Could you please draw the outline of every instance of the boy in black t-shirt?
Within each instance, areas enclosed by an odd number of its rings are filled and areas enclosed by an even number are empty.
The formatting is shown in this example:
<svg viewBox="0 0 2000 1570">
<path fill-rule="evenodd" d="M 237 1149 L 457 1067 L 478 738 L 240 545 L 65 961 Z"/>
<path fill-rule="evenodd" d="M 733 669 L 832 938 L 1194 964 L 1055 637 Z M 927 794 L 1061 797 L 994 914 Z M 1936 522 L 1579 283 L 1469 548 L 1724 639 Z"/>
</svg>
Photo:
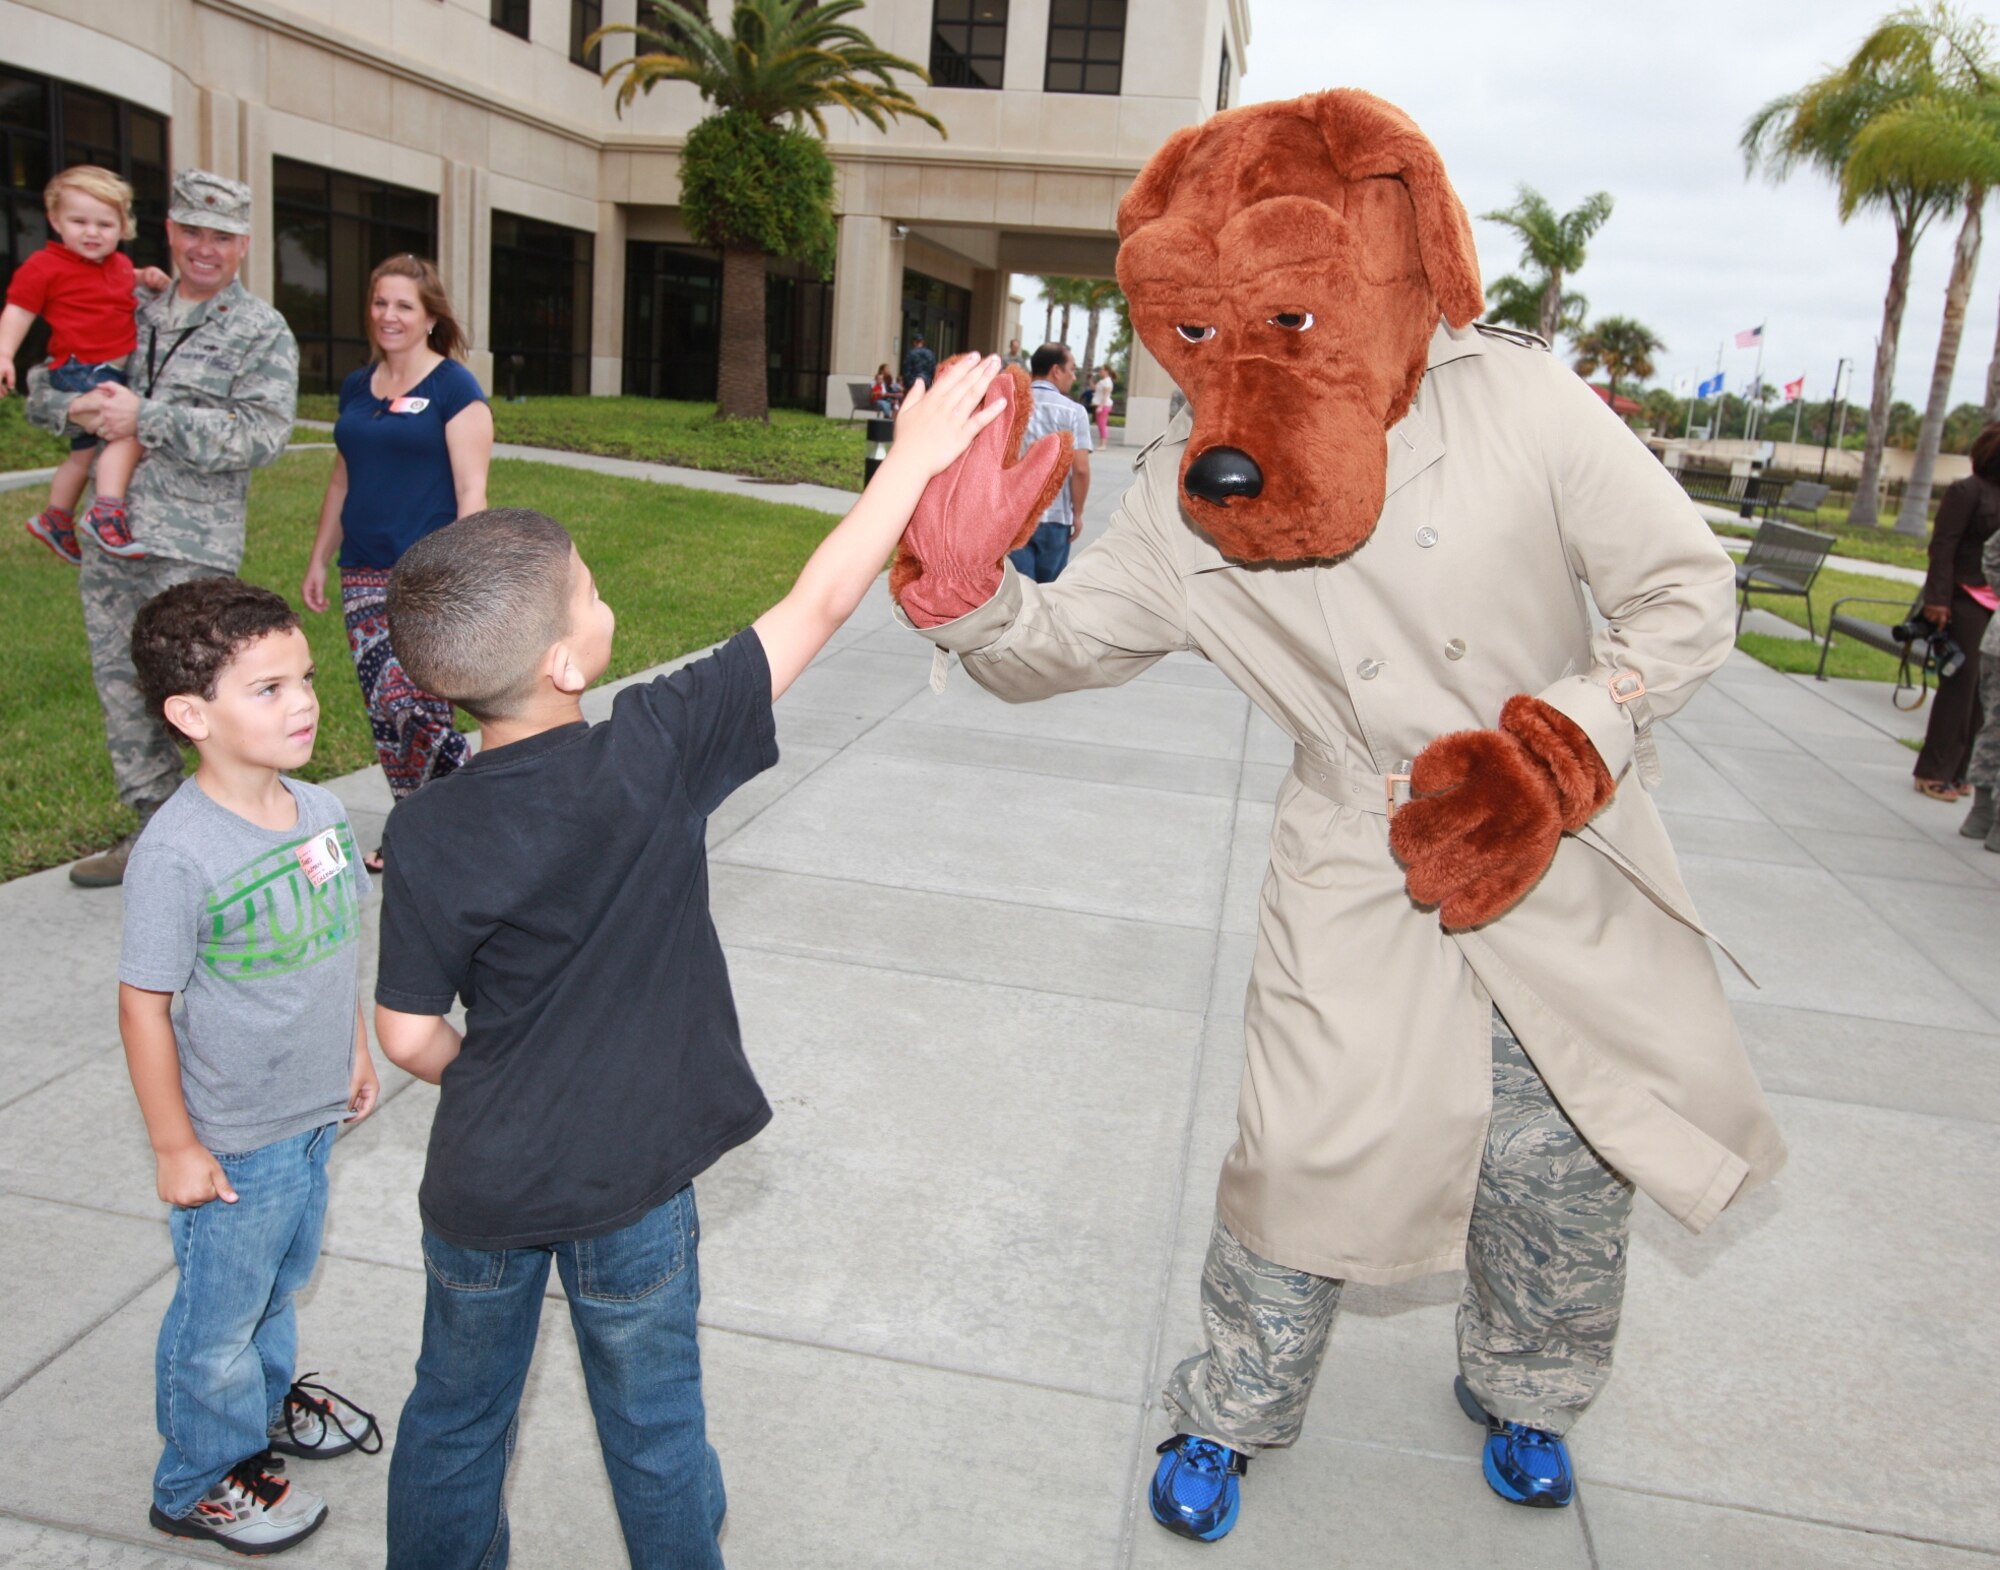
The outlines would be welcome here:
<svg viewBox="0 0 2000 1570">
<path fill-rule="evenodd" d="M 926 488 L 1008 404 L 983 399 L 1000 363 L 965 358 L 905 402 L 892 452 L 853 509 L 820 545 L 785 598 L 708 658 L 618 695 L 606 723 L 586 725 L 579 698 L 608 667 L 614 618 L 563 528 L 541 514 L 508 508 L 473 515 L 423 539 L 402 558 L 387 594 L 391 638 L 410 679 L 479 717 L 484 747 L 468 765 L 399 803 L 388 824 L 376 1025 L 387 1056 L 441 1089 L 420 1196 L 428 1287 L 422 1351 L 393 1449 L 388 1518 L 390 1570 L 469 1570 L 507 1562 L 503 1480 L 551 1259 L 561 1273 L 628 1553 L 634 1567 L 719 1567 L 724 1486 L 705 1428 L 696 1337 L 696 1219 L 691 1179 L 771 1117 L 742 1051 L 723 955 L 708 911 L 705 820 L 734 789 L 777 760 L 771 705 L 859 604 Z M 443 1017 L 460 997 L 468 1008 L 464 1038 Z"/>
</svg>

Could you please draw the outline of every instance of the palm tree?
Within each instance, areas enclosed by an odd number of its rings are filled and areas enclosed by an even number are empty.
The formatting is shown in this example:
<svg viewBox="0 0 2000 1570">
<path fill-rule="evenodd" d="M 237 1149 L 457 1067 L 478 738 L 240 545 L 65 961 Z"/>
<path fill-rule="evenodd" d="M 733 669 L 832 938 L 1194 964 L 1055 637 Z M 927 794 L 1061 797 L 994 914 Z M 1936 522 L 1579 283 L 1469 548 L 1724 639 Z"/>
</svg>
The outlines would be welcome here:
<svg viewBox="0 0 2000 1570">
<path fill-rule="evenodd" d="M 1082 306 L 1096 281 L 1088 278 L 1066 275 L 1039 275 L 1038 282 L 1050 314 L 1050 325 L 1046 330 L 1045 341 L 1068 343 L 1073 309 Z M 1053 329 L 1053 312 L 1061 311 L 1060 331 Z"/>
<path fill-rule="evenodd" d="M 1507 273 L 1487 285 L 1485 320 L 1539 333 L 1543 302 L 1547 290 L 1546 279 Z M 1588 308 L 1587 299 L 1578 292 L 1566 291 L 1559 294 L 1556 331 L 1572 338 L 1583 328 Z"/>
<path fill-rule="evenodd" d="M 1513 206 L 1480 215 L 1483 220 L 1499 223 L 1513 230 L 1521 238 L 1523 262 L 1542 279 L 1542 296 L 1534 330 L 1552 344 L 1563 327 L 1563 291 L 1566 280 L 1583 266 L 1587 243 L 1609 218 L 1614 204 L 1608 192 L 1596 192 L 1570 212 L 1558 215 L 1540 193 L 1526 183 L 1519 185 Z"/>
<path fill-rule="evenodd" d="M 690 82 L 716 111 L 691 132 L 682 155 L 683 213 L 698 242 L 721 249 L 723 260 L 717 417 L 768 420 L 765 263 L 772 254 L 808 259 L 830 274 L 833 259 L 832 168 L 823 145 L 828 132 L 822 109 L 841 107 L 881 131 L 895 118 L 918 119 L 944 136 L 944 126 L 895 81 L 896 71 L 929 81 L 920 65 L 878 49 L 868 35 L 840 19 L 862 7 L 864 0 L 735 0 L 727 34 L 699 8 L 673 0 L 655 0 L 648 24 L 607 26 L 594 34 L 591 43 L 613 34 L 633 33 L 643 51 L 606 69 L 603 80 L 616 83 L 618 112 L 664 81 Z"/>
<path fill-rule="evenodd" d="M 1855 60 L 1880 60 L 1912 75 L 1930 74 L 1931 88 L 1877 116 L 1859 133 L 1842 174 L 1842 193 L 1895 179 L 1960 192 L 1963 218 L 1955 246 L 1929 397 L 1919 433 L 1911 473 L 1895 523 L 1897 531 L 1922 539 L 1928 534 L 1928 506 L 1970 294 L 1982 242 L 1983 211 L 1989 192 L 2000 185 L 2000 86 L 1991 57 L 1991 31 L 1983 21 L 1962 19 L 1940 3 L 1925 10 L 1907 9 L 1888 17 L 1863 43 Z"/>
<path fill-rule="evenodd" d="M 1761 170 L 1773 182 L 1784 180 L 1801 165 L 1809 165 L 1834 179 L 1840 186 L 1840 217 L 1843 224 L 1863 209 L 1887 212 L 1894 230 L 1894 250 L 1879 334 L 1861 470 L 1848 521 L 1851 527 L 1876 527 L 1879 518 L 1882 453 L 1888 437 L 1896 358 L 1914 250 L 1930 222 L 1956 208 L 1956 189 L 1890 178 L 1850 185 L 1844 174 L 1857 138 L 1871 121 L 1919 95 L 1928 86 L 1929 70 L 1904 57 L 1892 58 L 1862 50 L 1848 64 L 1762 106 L 1747 123 L 1741 139 L 1748 174 Z"/>
<path fill-rule="evenodd" d="M 1107 309 L 1116 310 L 1124 297 L 1115 279 L 1089 279 L 1080 305 L 1089 313 L 1085 353 L 1082 362 L 1087 369 L 1098 366 L 1097 347 L 1102 313 Z"/>
<path fill-rule="evenodd" d="M 1622 375 L 1643 379 L 1654 374 L 1653 356 L 1667 346 L 1644 324 L 1630 317 L 1607 315 L 1575 337 L 1577 356 L 1573 367 L 1586 379 L 1601 368 L 1608 377 L 1608 401 L 1614 409 L 1618 381 Z"/>
</svg>

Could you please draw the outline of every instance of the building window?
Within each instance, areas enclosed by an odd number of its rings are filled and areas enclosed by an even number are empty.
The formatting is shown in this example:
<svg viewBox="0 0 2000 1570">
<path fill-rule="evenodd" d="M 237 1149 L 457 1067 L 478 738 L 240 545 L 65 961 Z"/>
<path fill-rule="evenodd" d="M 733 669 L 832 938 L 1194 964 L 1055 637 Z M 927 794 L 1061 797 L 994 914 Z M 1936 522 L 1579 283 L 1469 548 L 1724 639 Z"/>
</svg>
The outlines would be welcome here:
<svg viewBox="0 0 2000 1570">
<path fill-rule="evenodd" d="M 935 0 L 929 67 L 933 85 L 944 87 L 998 89 L 1002 87 L 1008 7 L 1007 0 Z"/>
<path fill-rule="evenodd" d="M 654 0 L 641 0 L 639 21 L 641 26 L 664 39 L 669 49 L 686 49 L 687 40 L 683 27 L 670 14 L 660 10 Z M 709 0 L 678 0 L 682 8 L 699 18 L 710 19 Z"/>
<path fill-rule="evenodd" d="M 589 394 L 594 238 L 590 233 L 497 211 L 492 212 L 491 278 L 495 280 L 489 304 L 494 390 L 508 397 L 539 395 L 585 395 Z"/>
<path fill-rule="evenodd" d="M 133 186 L 138 237 L 124 246 L 137 265 L 170 265 L 163 227 L 169 188 L 168 121 L 158 114 L 95 91 L 8 67 L 0 67 L 0 292 L 16 268 L 50 239 L 43 202 L 43 188 L 58 170 L 85 162 L 112 169 Z M 39 320 L 25 338 L 15 362 L 21 375 L 45 357 L 47 326 Z"/>
<path fill-rule="evenodd" d="M 490 19 L 493 26 L 524 40 L 530 36 L 530 18 L 531 0 L 490 0 Z"/>
<path fill-rule="evenodd" d="M 1123 47 L 1128 0 L 1052 0 L 1044 91 L 1117 95 L 1121 92 Z"/>
<path fill-rule="evenodd" d="M 364 297 L 370 272 L 386 257 L 405 252 L 424 257 L 436 256 L 437 203 L 432 195 L 280 157 L 273 159 L 275 282 L 274 301 L 299 343 L 301 391 L 336 392 L 345 376 L 371 359 Z"/>
<path fill-rule="evenodd" d="M 721 278 L 720 260 L 713 252 L 680 245 L 632 241 L 627 246 L 625 333 L 622 390 L 627 395 L 713 403 L 717 388 Z M 821 411 L 831 362 L 832 286 L 801 265 L 772 258 L 768 264 L 766 292 L 767 393 L 772 406 Z"/>
<path fill-rule="evenodd" d="M 603 25 L 603 0 L 571 0 L 570 41 L 569 57 L 572 62 L 593 72 L 600 71 L 601 45 L 586 45 L 586 41 Z"/>
<path fill-rule="evenodd" d="M 1216 112 L 1221 112 L 1229 108 L 1232 83 L 1232 62 L 1226 36 L 1222 41 L 1216 107 Z"/>
<path fill-rule="evenodd" d="M 897 367 L 900 374 L 900 356 L 908 351 L 919 332 L 940 362 L 968 347 L 968 332 L 972 303 L 971 291 L 906 268 L 903 274 L 903 336 L 899 345 Z"/>
</svg>

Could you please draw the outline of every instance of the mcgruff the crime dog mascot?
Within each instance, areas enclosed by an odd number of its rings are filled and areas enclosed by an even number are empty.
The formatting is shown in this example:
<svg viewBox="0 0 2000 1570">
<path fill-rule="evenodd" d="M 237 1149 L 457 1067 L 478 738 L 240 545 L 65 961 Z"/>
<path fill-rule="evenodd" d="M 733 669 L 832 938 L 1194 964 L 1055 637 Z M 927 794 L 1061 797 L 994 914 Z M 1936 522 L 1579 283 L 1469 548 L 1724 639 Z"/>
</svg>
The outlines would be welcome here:
<svg viewBox="0 0 2000 1570">
<path fill-rule="evenodd" d="M 1495 1491 L 1524 1505 L 1563 1506 L 1575 1487 L 1563 1436 L 1606 1382 L 1619 1319 L 1633 1185 L 1694 1231 L 1782 1163 L 1784 1146 L 1744 1053 L 1648 786 L 1657 778 L 1650 729 L 1680 708 L 1732 647 L 1733 568 L 1674 480 L 1581 380 L 1536 344 L 1471 325 L 1483 305 L 1469 223 L 1434 149 L 1401 110 L 1345 89 L 1221 114 L 1168 140 L 1120 204 L 1118 273 L 1139 335 L 1190 401 L 1141 466 L 1108 531 L 1051 585 L 1025 583 L 1004 560 L 1064 471 L 1055 438 L 1017 456 L 1025 389 L 995 382 L 1017 407 L 926 493 L 891 579 L 905 616 L 1009 702 L 1127 681 L 1169 651 L 1193 650 L 1220 667 L 1296 744 L 1279 796 L 1245 1015 L 1247 1060 L 1201 1288 L 1207 1347 L 1175 1370 L 1151 1507 L 1164 1526 L 1209 1541 L 1233 1526 L 1248 1458 L 1296 1438 L 1345 1279 L 1384 1284 L 1464 1266 L 1456 1396 L 1485 1431 L 1484 1472 Z"/>
</svg>

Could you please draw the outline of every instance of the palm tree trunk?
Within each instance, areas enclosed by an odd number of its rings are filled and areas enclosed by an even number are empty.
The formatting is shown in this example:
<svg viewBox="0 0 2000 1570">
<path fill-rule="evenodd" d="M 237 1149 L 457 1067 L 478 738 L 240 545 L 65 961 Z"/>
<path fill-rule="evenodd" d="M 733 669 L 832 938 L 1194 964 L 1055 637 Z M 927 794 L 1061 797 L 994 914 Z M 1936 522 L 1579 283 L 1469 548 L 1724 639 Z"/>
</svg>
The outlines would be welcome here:
<svg viewBox="0 0 2000 1570">
<path fill-rule="evenodd" d="M 1556 334 L 1560 319 L 1563 276 L 1560 270 L 1551 267 L 1541 299 L 1538 322 L 1539 334 L 1553 350 L 1556 346 Z"/>
<path fill-rule="evenodd" d="M 2000 422 L 2000 331 L 1997 331 L 1994 351 L 1989 363 L 1985 392 L 1984 422 L 1988 424 Z"/>
<path fill-rule="evenodd" d="M 1067 344 L 1071 325 L 1071 303 L 1067 299 L 1061 303 L 1061 326 L 1060 341 Z"/>
<path fill-rule="evenodd" d="M 1086 347 L 1083 365 L 1087 371 L 1096 367 L 1096 353 L 1102 307 L 1092 307 L 1089 312 Z"/>
<path fill-rule="evenodd" d="M 1987 192 L 1976 185 L 1966 192 L 1965 215 L 1955 247 L 1929 400 L 1920 429 L 1911 475 L 1895 525 L 1896 531 L 1921 539 L 1929 536 L 1928 507 L 1935 464 L 1948 407 L 1950 390 L 1982 239 L 1982 211 Z"/>
<path fill-rule="evenodd" d="M 719 330 L 718 398 L 717 418 L 768 421 L 768 387 L 766 327 L 766 253 L 754 247 L 730 246 L 724 248 Z"/>
<path fill-rule="evenodd" d="M 1878 340 L 1870 405 L 1860 473 L 1848 521 L 1849 527 L 1879 528 L 1881 470 L 1893 395 L 1894 372 L 1916 237 L 1916 225 L 1899 221 L 1896 228 L 1896 245 Z"/>
<path fill-rule="evenodd" d="M 1047 342 L 1053 337 L 1055 304 L 1045 296 L 1045 328 L 1043 341 Z"/>
</svg>

